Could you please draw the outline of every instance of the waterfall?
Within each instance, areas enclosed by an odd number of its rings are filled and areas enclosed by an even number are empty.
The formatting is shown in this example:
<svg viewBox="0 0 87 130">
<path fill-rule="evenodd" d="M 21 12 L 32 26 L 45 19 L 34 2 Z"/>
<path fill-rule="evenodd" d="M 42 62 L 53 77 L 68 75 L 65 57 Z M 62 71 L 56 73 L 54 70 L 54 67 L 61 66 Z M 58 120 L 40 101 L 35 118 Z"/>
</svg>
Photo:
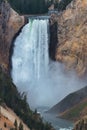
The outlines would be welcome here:
<svg viewBox="0 0 87 130">
<path fill-rule="evenodd" d="M 43 18 L 37 17 L 35 18 L 31 18 L 29 19 L 29 23 L 24 26 L 21 32 L 14 42 L 14 49 L 12 57 L 12 77 L 13 81 L 21 92 L 26 92 L 28 99 L 30 105 L 34 105 L 35 107 L 40 105 L 45 106 L 51 106 L 57 103 L 62 99 L 69 93 L 79 89 L 84 86 L 85 86 L 85 83 L 84 83 L 77 78 L 76 75 L 71 72 L 71 74 L 66 75 L 66 73 L 63 73 L 63 67 L 61 63 L 51 61 L 50 59 L 49 61 L 49 50 L 48 52 L 49 44 L 49 21 L 46 17 L 45 19 Z"/>
<path fill-rule="evenodd" d="M 33 79 L 38 79 L 42 76 L 47 72 L 49 60 L 48 51 L 48 43 L 49 39 L 48 36 L 48 28 L 49 20 L 47 19 L 44 20 L 40 19 L 29 19 L 29 23 L 24 27 L 21 33 L 17 38 L 15 42 L 15 49 L 13 55 L 14 55 L 12 59 L 13 68 L 12 75 L 14 82 L 17 83 L 19 79 L 21 81 L 25 79 L 26 80 L 32 79 L 30 78 L 33 77 Z M 17 74 L 19 73 L 20 75 Z"/>
<path fill-rule="evenodd" d="M 49 29 L 49 19 L 45 18 L 47 19 L 34 18 L 30 18 L 29 21 L 29 23 L 24 26 L 21 33 L 20 34 L 16 39 L 14 45 L 14 49 L 12 59 L 12 75 L 13 81 L 20 90 L 22 88 L 23 91 L 28 91 L 34 88 L 34 89 L 37 88 L 38 84 L 38 82 L 40 82 L 42 78 L 46 77 L 48 71 L 49 65 L 48 67 L 49 61 L 49 54 L 48 56 L 49 50 L 48 52 L 49 37 L 48 33 Z M 28 86 L 29 84 L 29 88 Z M 32 95 L 31 96 L 32 98 Z"/>
</svg>

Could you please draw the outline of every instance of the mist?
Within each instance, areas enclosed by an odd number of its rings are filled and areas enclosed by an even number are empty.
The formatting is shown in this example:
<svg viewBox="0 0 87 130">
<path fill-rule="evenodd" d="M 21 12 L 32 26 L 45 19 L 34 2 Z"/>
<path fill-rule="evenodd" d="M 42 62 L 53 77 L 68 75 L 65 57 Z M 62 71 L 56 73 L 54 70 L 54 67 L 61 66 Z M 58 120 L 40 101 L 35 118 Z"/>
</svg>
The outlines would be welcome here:
<svg viewBox="0 0 87 130">
<path fill-rule="evenodd" d="M 60 101 L 66 96 L 72 92 L 73 92 L 82 88 L 87 85 L 86 81 L 79 79 L 75 72 L 73 71 L 65 73 L 64 67 L 61 63 L 55 62 L 50 60 L 48 73 L 46 75 L 42 76 L 38 79 L 32 78 L 32 76 L 29 80 L 29 77 L 25 70 L 26 68 L 22 70 L 21 69 L 22 73 L 21 76 L 23 77 L 17 78 L 16 84 L 19 90 L 19 91 L 24 92 L 27 94 L 27 99 L 30 105 L 30 106 L 35 108 L 41 106 L 46 106 L 51 107 Z"/>
<path fill-rule="evenodd" d="M 56 62 L 53 61 L 49 59 L 48 51 L 49 37 L 48 32 L 49 20 L 47 19 L 41 20 L 37 19 L 31 20 L 32 19 L 28 20 L 31 21 L 26 25 L 25 25 L 20 34 L 16 39 L 14 45 L 14 50 L 12 58 L 12 77 L 14 84 L 16 84 L 17 87 L 21 93 L 24 92 L 27 94 L 27 99 L 31 107 L 32 106 L 35 108 L 39 106 L 48 106 L 50 107 L 54 105 L 64 98 L 64 97 L 70 93 L 75 91 L 85 86 L 86 86 L 86 82 L 78 78 L 78 77 L 75 73 L 75 72 L 66 72 L 64 69 L 64 68 L 63 64 Z"/>
<path fill-rule="evenodd" d="M 66 96 L 70 93 L 75 91 L 87 85 L 83 80 L 79 79 L 75 73 L 76 72 L 69 72 L 66 74 L 64 70 L 64 66 L 61 64 L 57 62 L 50 61 L 50 65 L 49 65 L 50 67 L 49 68 L 48 75 L 42 79 L 39 79 L 38 83 L 35 90 L 33 89 L 35 91 L 31 91 L 35 93 L 35 98 L 34 96 L 35 101 L 36 105 L 35 103 L 36 106 L 40 105 L 43 106 L 47 106 L 51 107 L 60 101 Z M 31 97 L 33 98 L 32 95 Z M 30 104 L 33 105 L 35 104 Z"/>
</svg>

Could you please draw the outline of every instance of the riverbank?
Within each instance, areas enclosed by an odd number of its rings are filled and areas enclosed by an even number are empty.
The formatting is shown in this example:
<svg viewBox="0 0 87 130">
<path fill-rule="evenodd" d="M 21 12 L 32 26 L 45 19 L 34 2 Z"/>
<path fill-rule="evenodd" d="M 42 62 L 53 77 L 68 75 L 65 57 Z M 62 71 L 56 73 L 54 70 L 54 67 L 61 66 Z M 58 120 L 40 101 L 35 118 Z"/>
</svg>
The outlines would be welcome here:
<svg viewBox="0 0 87 130">
<path fill-rule="evenodd" d="M 37 108 L 37 110 L 41 115 L 42 116 L 44 121 L 50 122 L 55 129 L 56 130 L 72 130 L 74 125 L 73 122 L 63 119 L 59 118 L 56 117 L 56 115 L 44 112 L 48 109 L 50 108 L 46 107 L 48 108 L 44 107 L 39 107 L 41 108 Z"/>
</svg>

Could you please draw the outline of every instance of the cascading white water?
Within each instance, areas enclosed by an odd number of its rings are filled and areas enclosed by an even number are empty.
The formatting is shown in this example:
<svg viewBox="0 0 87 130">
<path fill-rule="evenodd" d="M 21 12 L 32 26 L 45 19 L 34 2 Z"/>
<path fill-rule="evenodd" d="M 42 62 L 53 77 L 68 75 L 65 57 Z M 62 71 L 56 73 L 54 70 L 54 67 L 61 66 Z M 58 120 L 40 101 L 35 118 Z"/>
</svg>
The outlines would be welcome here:
<svg viewBox="0 0 87 130">
<path fill-rule="evenodd" d="M 12 75 L 13 81 L 21 92 L 22 92 L 26 91 L 29 103 L 29 104 L 35 107 L 42 106 L 51 106 L 57 103 L 62 99 L 68 94 L 74 91 L 79 89 L 84 86 L 85 86 L 86 83 L 79 80 L 76 76 L 76 75 L 71 72 L 71 73 L 66 75 L 66 74 L 63 73 L 63 66 L 57 62 L 52 62 L 54 61 L 49 60 L 49 54 L 48 50 L 49 42 L 48 30 L 49 26 L 49 20 L 47 19 L 31 19 L 33 18 L 29 19 L 29 23 L 23 27 L 22 31 L 16 39 L 14 45 L 14 50 L 12 58 Z M 56 129 L 57 130 L 69 130 L 73 129 L 71 127 L 72 125 L 66 123 L 65 121 L 55 120 L 55 118 L 48 117 L 48 121 L 51 121 L 54 125 Z"/>
<path fill-rule="evenodd" d="M 16 39 L 14 45 L 14 50 L 12 58 L 12 74 L 13 82 L 15 83 L 19 90 L 24 91 L 26 92 L 28 96 L 28 100 L 30 105 L 39 106 L 51 106 L 55 104 L 62 99 L 69 93 L 79 89 L 84 86 L 85 86 L 85 83 L 81 81 L 79 81 L 77 77 L 72 73 L 71 74 L 66 76 L 67 75 L 63 73 L 63 68 L 61 64 L 55 62 L 49 61 L 48 51 L 49 41 L 48 31 L 49 25 L 49 20 L 47 19 L 34 19 L 30 18 L 28 24 L 23 27 L 22 31 Z"/>
<path fill-rule="evenodd" d="M 32 79 L 29 77 L 32 77 L 34 79 L 38 79 L 42 76 L 47 72 L 49 60 L 48 51 L 48 23 L 49 25 L 48 19 L 44 20 L 34 19 L 29 19 L 29 23 L 23 28 L 22 32 L 19 37 L 18 36 L 15 42 L 14 58 L 12 58 L 13 69 L 12 74 L 13 79 L 15 83 L 17 83 L 19 79 L 21 83 L 22 79 L 22 78 L 26 80 L 29 79 L 27 80 Z M 20 76 L 18 75 L 19 73 L 20 75 Z"/>
<path fill-rule="evenodd" d="M 31 19 L 33 18 L 29 19 L 29 23 L 26 25 L 25 26 L 20 34 L 15 41 L 14 45 L 15 47 L 13 54 L 12 61 L 12 74 L 13 82 L 20 88 L 21 85 L 23 91 L 25 90 L 26 92 L 26 88 L 23 89 L 23 87 L 30 86 L 35 86 L 34 84 L 38 84 L 38 81 L 47 74 L 48 70 L 49 59 L 48 52 L 48 46 L 49 38 L 48 34 L 49 26 L 49 20 L 47 19 Z M 37 86 L 39 85 L 35 85 Z M 28 87 L 27 88 L 28 90 Z"/>
</svg>

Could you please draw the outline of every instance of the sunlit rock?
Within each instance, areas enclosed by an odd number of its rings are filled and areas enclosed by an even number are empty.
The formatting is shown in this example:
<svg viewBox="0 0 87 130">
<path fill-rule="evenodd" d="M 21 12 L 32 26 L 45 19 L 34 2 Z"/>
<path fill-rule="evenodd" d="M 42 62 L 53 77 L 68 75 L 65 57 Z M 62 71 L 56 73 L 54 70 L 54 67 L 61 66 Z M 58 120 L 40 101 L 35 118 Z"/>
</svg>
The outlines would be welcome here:
<svg viewBox="0 0 87 130">
<path fill-rule="evenodd" d="M 9 60 L 9 54 L 10 48 L 13 38 L 15 35 L 24 24 L 24 18 L 23 16 L 19 16 L 10 6 L 5 0 L 3 0 L 0 4 L 0 12 L 1 10 L 0 15 L 0 66 L 6 71 L 8 70 Z"/>
<path fill-rule="evenodd" d="M 60 61 L 65 64 L 66 68 L 67 69 L 71 70 L 72 69 L 76 70 L 76 71 L 80 77 L 81 76 L 85 74 L 87 70 L 87 14 L 87 0 L 73 0 L 69 6 L 68 6 L 66 10 L 61 13 L 58 17 L 58 47 L 56 53 L 56 60 L 59 61 Z"/>
</svg>

